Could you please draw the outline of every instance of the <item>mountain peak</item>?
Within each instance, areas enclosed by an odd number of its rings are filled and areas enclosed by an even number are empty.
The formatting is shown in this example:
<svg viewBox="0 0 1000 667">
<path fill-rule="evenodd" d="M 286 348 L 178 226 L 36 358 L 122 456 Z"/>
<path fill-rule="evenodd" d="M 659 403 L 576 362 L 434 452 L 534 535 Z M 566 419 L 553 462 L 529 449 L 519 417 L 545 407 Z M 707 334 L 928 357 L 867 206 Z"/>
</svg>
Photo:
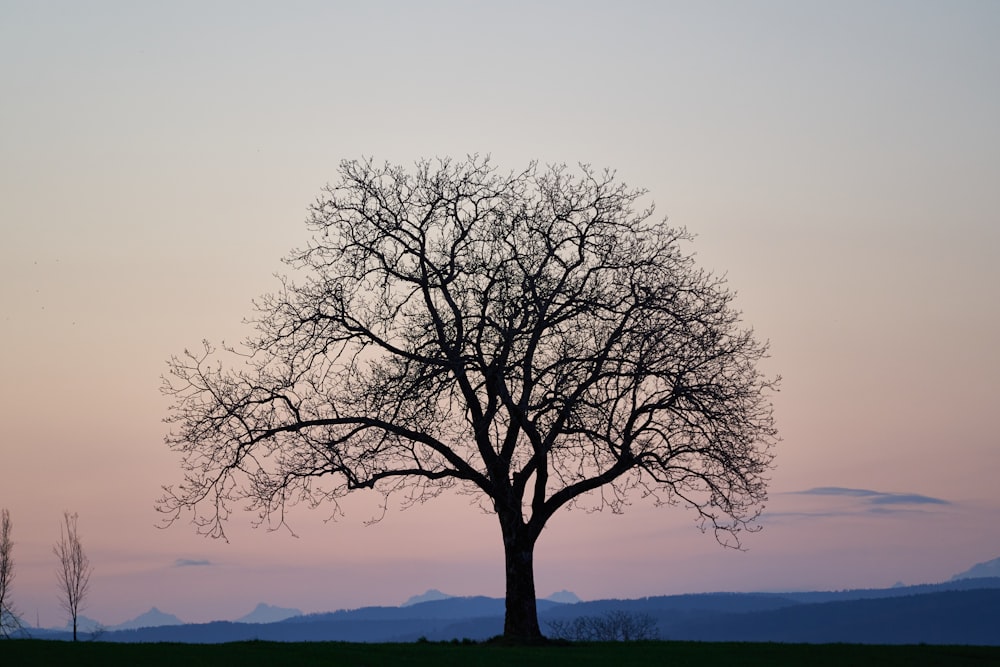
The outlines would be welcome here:
<svg viewBox="0 0 1000 667">
<path fill-rule="evenodd" d="M 99 621 L 81 614 L 79 614 L 77 618 L 77 624 L 78 632 L 83 633 L 93 633 L 101 630 L 105 627 Z M 72 619 L 68 619 L 65 630 L 71 631 L 73 626 Z"/>
<path fill-rule="evenodd" d="M 566 590 L 560 590 L 543 599 L 553 602 L 565 604 L 573 604 L 581 602 L 581 599 L 573 592 Z"/>
<path fill-rule="evenodd" d="M 955 581 L 963 579 L 1000 577 L 1000 558 L 996 558 L 992 560 L 976 564 L 967 570 L 951 577 L 950 581 Z"/>
<path fill-rule="evenodd" d="M 425 602 L 443 600 L 453 598 L 454 596 L 446 594 L 436 589 L 431 589 L 420 595 L 412 596 L 399 606 L 406 607 Z"/>
<path fill-rule="evenodd" d="M 121 630 L 174 625 L 182 625 L 183 621 L 173 614 L 166 613 L 153 606 L 146 612 L 130 620 L 124 622 L 109 629 L 114 630 Z"/>
<path fill-rule="evenodd" d="M 302 615 L 302 611 L 295 608 L 285 608 L 271 605 L 261 602 L 255 607 L 253 611 L 246 615 L 237 619 L 236 622 L 241 623 L 271 623 L 281 621 L 293 617 Z"/>
</svg>

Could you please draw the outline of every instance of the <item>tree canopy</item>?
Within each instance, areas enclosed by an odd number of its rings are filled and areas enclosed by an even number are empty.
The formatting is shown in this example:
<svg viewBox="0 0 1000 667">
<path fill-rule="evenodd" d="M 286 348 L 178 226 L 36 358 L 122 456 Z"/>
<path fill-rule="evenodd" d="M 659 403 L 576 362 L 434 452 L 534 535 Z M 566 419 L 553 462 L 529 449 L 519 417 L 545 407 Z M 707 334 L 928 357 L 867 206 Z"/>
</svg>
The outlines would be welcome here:
<svg viewBox="0 0 1000 667">
<path fill-rule="evenodd" d="M 209 344 L 172 359 L 163 390 L 173 399 L 168 444 L 182 455 L 185 482 L 167 489 L 158 506 L 173 519 L 188 509 L 202 532 L 221 537 L 235 501 L 250 505 L 263 519 L 283 519 L 289 503 L 332 504 L 354 489 L 370 488 L 415 504 L 453 487 L 477 494 L 500 521 L 507 566 L 507 636 L 540 637 L 535 609 L 532 551 L 543 526 L 562 506 L 582 502 L 620 512 L 633 492 L 692 509 L 724 544 L 736 545 L 739 531 L 753 527 L 763 501 L 776 433 L 769 399 L 776 382 L 757 369 L 768 348 L 743 326 L 725 279 L 697 268 L 686 246 L 692 235 L 653 217 L 653 207 L 640 205 L 646 191 L 628 188 L 609 171 L 532 164 L 522 171 L 502 172 L 487 159 L 474 156 L 464 160 L 419 161 L 412 170 L 367 160 L 341 162 L 338 178 L 310 208 L 311 242 L 286 258 L 296 274 L 255 303 L 254 333 L 229 355 Z"/>
</svg>

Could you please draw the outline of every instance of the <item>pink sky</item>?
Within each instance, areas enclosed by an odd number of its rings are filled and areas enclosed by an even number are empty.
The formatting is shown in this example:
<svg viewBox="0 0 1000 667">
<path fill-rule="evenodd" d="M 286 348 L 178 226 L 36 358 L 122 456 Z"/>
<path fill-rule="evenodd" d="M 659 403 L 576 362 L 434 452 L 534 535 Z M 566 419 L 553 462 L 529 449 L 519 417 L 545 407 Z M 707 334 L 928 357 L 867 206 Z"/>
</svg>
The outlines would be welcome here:
<svg viewBox="0 0 1000 667">
<path fill-rule="evenodd" d="M 873 587 L 938 581 L 999 554 L 1000 443 L 993 417 L 1000 392 L 1000 187 L 1000 4 L 967 2 L 710 3 L 505 3 L 473 9 L 437 2 L 342 8 L 319 2 L 250 6 L 240 3 L 24 2 L 0 6 L 0 396 L 0 502 L 14 520 L 15 603 L 32 623 L 61 624 L 52 551 L 63 509 L 79 512 L 81 537 L 95 567 L 86 615 L 114 625 L 155 606 L 193 622 L 241 616 L 260 601 L 312 611 L 400 602 L 433 586 L 455 595 L 503 595 L 503 568 L 498 527 L 463 497 L 446 497 L 365 527 L 375 501 L 360 495 L 336 524 L 303 507 L 292 516 L 297 535 L 249 529 L 250 515 L 233 517 L 229 544 L 198 538 L 187 524 L 159 530 L 153 505 L 161 485 L 179 481 L 178 458 L 162 443 L 168 402 L 157 392 L 167 357 L 199 342 L 241 339 L 252 298 L 273 288 L 282 255 L 304 241 L 306 209 L 341 159 L 368 155 L 408 164 L 418 157 L 490 153 L 500 165 L 516 168 L 533 159 L 614 167 L 629 184 L 649 188 L 660 213 L 699 235 L 693 247 L 702 266 L 728 274 L 748 323 L 773 344 L 766 371 L 785 377 L 775 404 L 781 436 L 764 530 L 746 538 L 746 553 L 721 549 L 682 508 L 656 510 L 639 501 L 624 516 L 561 513 L 542 536 L 535 559 L 539 594 L 569 589 L 586 599 L 703 591 Z M 871 493 L 800 493 L 820 487 L 867 490 Z"/>
</svg>

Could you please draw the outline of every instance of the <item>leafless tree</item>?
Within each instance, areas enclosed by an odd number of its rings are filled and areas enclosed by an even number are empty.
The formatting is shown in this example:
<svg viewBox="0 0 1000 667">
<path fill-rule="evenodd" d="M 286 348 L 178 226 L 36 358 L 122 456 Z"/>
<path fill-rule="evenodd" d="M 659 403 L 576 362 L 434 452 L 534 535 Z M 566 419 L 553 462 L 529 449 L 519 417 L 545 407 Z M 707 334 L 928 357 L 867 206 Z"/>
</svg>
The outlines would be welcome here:
<svg viewBox="0 0 1000 667">
<path fill-rule="evenodd" d="M 652 615 L 645 613 L 636 613 L 618 610 L 608 612 L 601 616 L 582 616 L 569 620 L 556 619 L 548 622 L 553 637 L 573 641 L 644 641 L 657 639 L 659 635 L 656 619 Z"/>
<path fill-rule="evenodd" d="M 14 568 L 12 530 L 12 523 L 9 512 L 5 507 L 0 512 L 0 638 L 9 638 L 13 633 L 23 630 L 18 614 L 11 601 L 11 589 L 14 578 Z"/>
<path fill-rule="evenodd" d="M 74 641 L 78 640 L 78 616 L 88 592 L 92 567 L 80 541 L 78 530 L 78 514 L 65 511 L 64 516 L 64 523 L 61 527 L 60 539 L 52 549 L 59 560 L 59 567 L 57 574 L 60 591 L 60 601 L 62 606 L 71 617 Z"/>
<path fill-rule="evenodd" d="M 282 278 L 280 290 L 256 302 L 255 331 L 240 348 L 210 346 L 171 359 L 163 390 L 172 400 L 170 446 L 182 455 L 185 482 L 166 488 L 158 506 L 172 522 L 188 509 L 200 531 L 219 538 L 235 503 L 244 502 L 264 520 L 283 524 L 286 506 L 297 501 L 332 504 L 354 489 L 374 488 L 406 508 L 454 487 L 479 496 L 482 508 L 498 517 L 506 562 L 506 637 L 530 641 L 540 638 L 533 572 L 534 546 L 548 520 L 570 503 L 621 512 L 633 492 L 663 504 L 689 506 L 724 545 L 739 546 L 738 532 L 756 527 L 776 438 L 770 399 L 776 383 L 756 368 L 768 348 L 742 325 L 725 280 L 697 268 L 683 247 L 692 237 L 637 206 L 646 193 L 617 182 L 612 172 L 531 164 L 521 172 L 503 173 L 476 155 L 464 161 L 422 161 L 412 170 L 368 160 L 341 162 L 338 179 L 311 207 L 312 242 L 286 259 L 300 277 Z"/>
</svg>

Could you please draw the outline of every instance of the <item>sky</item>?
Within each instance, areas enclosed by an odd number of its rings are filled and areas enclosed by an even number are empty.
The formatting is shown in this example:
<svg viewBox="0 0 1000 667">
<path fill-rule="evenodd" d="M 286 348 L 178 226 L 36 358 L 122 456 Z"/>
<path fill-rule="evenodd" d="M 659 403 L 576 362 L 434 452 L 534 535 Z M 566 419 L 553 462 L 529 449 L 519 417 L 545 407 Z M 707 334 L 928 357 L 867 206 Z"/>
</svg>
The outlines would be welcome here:
<svg viewBox="0 0 1000 667">
<path fill-rule="evenodd" d="M 156 606 L 189 622 L 242 617 L 259 602 L 314 611 L 397 603 L 433 587 L 454 595 L 503 595 L 503 558 L 498 524 L 462 496 L 443 497 L 368 525 L 378 498 L 358 493 L 335 522 L 321 509 L 295 508 L 290 532 L 253 529 L 248 512 L 231 517 L 228 542 L 205 539 L 184 521 L 163 529 L 154 507 L 162 486 L 180 481 L 179 457 L 163 444 L 169 401 L 158 393 L 168 358 L 202 341 L 242 340 L 254 298 L 277 288 L 282 256 L 307 240 L 306 211 L 343 160 L 368 156 L 406 165 L 424 157 L 488 154 L 506 170 L 534 161 L 612 167 L 628 185 L 647 188 L 659 214 L 698 235 L 691 247 L 701 267 L 726 275 L 746 323 L 772 346 L 762 370 L 784 378 L 773 403 L 781 436 L 761 531 L 744 538 L 745 552 L 721 548 L 685 508 L 655 508 L 637 499 L 624 515 L 559 512 L 536 547 L 536 586 L 541 597 L 566 588 L 587 599 L 717 591 L 837 589 L 937 582 L 1000 554 L 1000 442 L 994 416 L 1000 391 L 1000 84 L 1000 3 L 984 1 L 700 2 L 148 2 L 0 0 L 0 505 L 12 514 L 16 570 L 12 600 L 31 624 L 62 625 L 52 550 L 64 510 L 78 513 L 81 539 L 95 569 L 84 614 L 110 626 Z"/>
</svg>

